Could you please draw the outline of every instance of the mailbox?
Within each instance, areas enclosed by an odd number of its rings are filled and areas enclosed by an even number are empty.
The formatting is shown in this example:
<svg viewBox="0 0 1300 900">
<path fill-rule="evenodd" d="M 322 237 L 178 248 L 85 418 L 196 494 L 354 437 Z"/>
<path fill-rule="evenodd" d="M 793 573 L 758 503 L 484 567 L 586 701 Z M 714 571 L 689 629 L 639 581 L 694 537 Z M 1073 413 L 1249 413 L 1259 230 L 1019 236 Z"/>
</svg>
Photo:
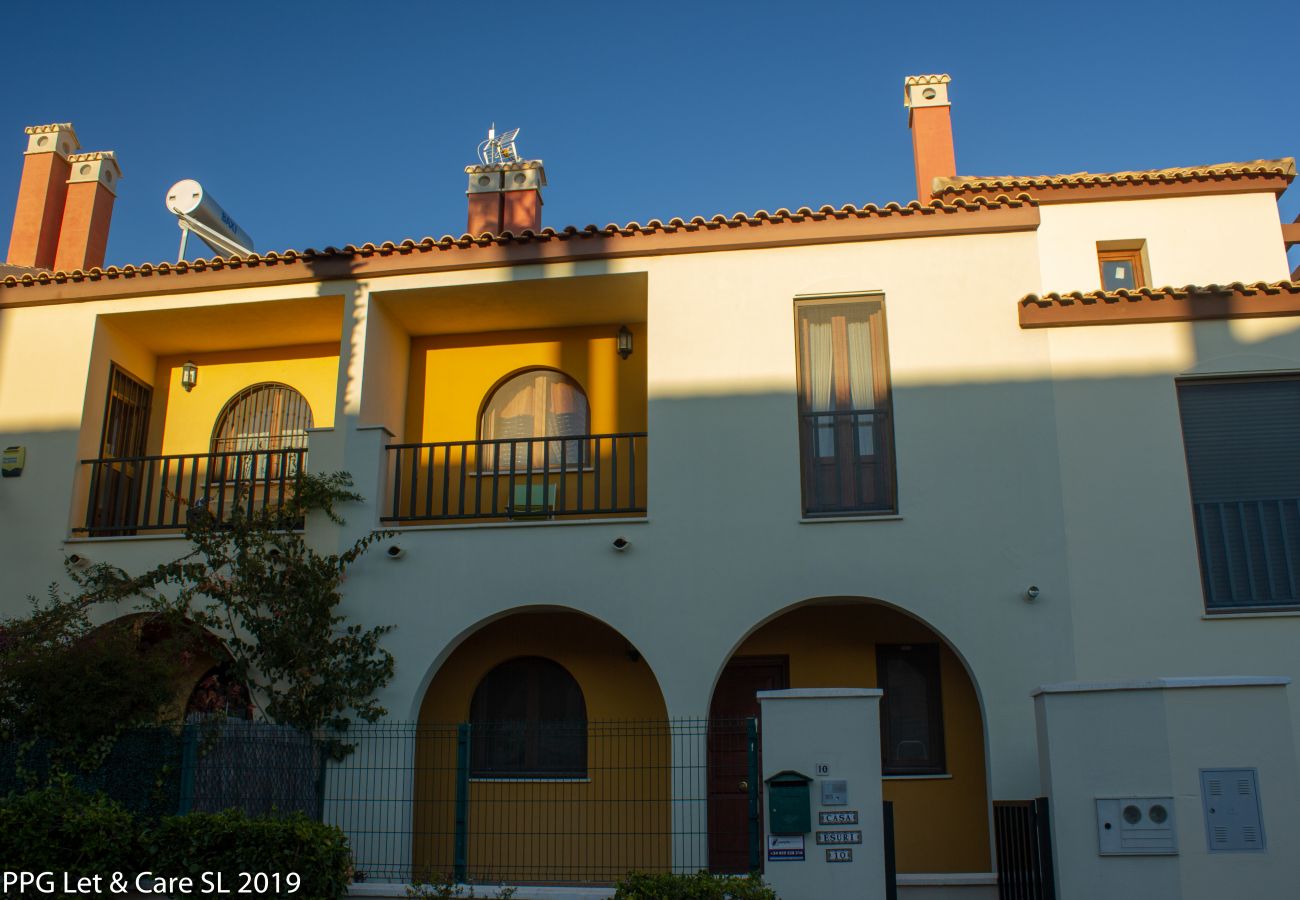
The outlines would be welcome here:
<svg viewBox="0 0 1300 900">
<path fill-rule="evenodd" d="M 812 831 L 811 820 L 810 785 L 813 779 L 795 771 L 785 770 L 765 780 L 768 788 L 769 834 L 804 834 Z"/>
</svg>

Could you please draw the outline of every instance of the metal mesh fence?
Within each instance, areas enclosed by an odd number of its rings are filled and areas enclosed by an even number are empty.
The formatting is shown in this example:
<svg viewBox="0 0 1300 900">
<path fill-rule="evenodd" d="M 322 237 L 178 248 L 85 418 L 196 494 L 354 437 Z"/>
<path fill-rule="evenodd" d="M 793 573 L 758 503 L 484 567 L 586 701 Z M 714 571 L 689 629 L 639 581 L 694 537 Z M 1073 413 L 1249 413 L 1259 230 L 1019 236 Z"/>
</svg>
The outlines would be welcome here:
<svg viewBox="0 0 1300 900">
<path fill-rule="evenodd" d="M 77 777 L 84 788 L 103 791 L 148 816 L 239 808 L 253 815 L 301 812 L 341 828 L 349 836 L 358 881 L 453 880 L 482 883 L 602 884 L 614 882 L 630 871 L 690 873 L 711 867 L 743 871 L 758 860 L 757 726 L 753 719 L 633 722 L 385 724 L 355 726 L 344 735 L 307 734 L 279 726 L 240 721 L 131 732 L 123 736 L 101 768 Z M 0 791 L 21 787 L 14 746 L 0 746 Z M 50 768 L 35 748 L 25 754 L 22 767 L 37 779 Z M 336 751 L 340 737 L 351 749 L 344 755 Z M 737 795 L 737 776 L 749 779 Z"/>
</svg>

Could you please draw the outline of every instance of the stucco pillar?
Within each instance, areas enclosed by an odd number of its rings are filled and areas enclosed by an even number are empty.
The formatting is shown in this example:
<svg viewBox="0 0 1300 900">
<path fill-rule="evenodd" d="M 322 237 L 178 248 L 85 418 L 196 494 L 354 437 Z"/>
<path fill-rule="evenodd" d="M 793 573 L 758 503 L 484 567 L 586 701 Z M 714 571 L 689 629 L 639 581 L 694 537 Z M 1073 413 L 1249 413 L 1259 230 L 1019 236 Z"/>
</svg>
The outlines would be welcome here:
<svg viewBox="0 0 1300 900">
<path fill-rule="evenodd" d="M 783 900 L 884 900 L 885 872 L 880 758 L 879 705 L 883 692 L 879 689 L 829 688 L 758 691 L 762 712 L 762 777 L 764 784 L 763 848 L 766 878 Z M 768 780 L 788 771 L 809 777 L 809 832 L 772 835 L 773 793 Z M 838 842 L 818 844 L 818 839 Z"/>
<path fill-rule="evenodd" d="M 1160 897 L 1172 900 L 1212 900 L 1223 897 L 1280 897 L 1294 894 L 1300 845 L 1300 794 L 1285 677 L 1205 677 L 1046 685 L 1035 692 L 1042 785 L 1049 799 L 1059 900 Z"/>
</svg>

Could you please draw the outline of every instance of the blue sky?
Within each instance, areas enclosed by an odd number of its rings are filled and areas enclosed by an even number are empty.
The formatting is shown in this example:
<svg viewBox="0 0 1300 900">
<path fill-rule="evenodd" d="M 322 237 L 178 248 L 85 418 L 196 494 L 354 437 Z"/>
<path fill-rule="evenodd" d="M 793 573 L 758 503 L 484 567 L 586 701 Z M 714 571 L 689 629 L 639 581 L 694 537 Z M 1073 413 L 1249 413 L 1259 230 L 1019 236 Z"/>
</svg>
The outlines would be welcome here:
<svg viewBox="0 0 1300 900">
<path fill-rule="evenodd" d="M 957 167 L 964 174 L 1100 171 L 1277 157 L 1300 152 L 1300 120 L 1290 56 L 1264 37 L 1293 33 L 1296 15 L 1292 2 L 1255 2 L 1243 16 L 1206 3 L 999 4 L 836 2 L 481 3 L 232 2 L 227 3 L 65 2 L 7 7 L 4 17 L 11 58 L 0 122 L 0 229 L 4 248 L 19 179 L 24 125 L 71 120 L 86 150 L 115 149 L 125 172 L 108 248 L 108 263 L 174 260 L 179 232 L 162 202 L 169 184 L 195 177 L 237 218 L 264 251 L 459 234 L 465 229 L 464 168 L 490 123 L 521 128 L 520 150 L 547 163 L 544 224 L 555 226 L 911 199 L 913 175 L 901 80 L 910 73 L 951 72 Z M 1282 198 L 1286 222 L 1300 213 L 1299 185 Z"/>
</svg>

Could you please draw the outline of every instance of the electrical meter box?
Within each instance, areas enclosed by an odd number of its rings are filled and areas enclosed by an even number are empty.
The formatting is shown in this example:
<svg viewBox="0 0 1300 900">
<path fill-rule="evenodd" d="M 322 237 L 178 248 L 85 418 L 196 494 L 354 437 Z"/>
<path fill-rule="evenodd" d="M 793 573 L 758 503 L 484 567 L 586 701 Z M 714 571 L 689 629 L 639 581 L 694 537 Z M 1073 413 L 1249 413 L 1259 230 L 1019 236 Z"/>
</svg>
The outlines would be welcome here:
<svg viewBox="0 0 1300 900">
<path fill-rule="evenodd" d="M 810 787 L 813 778 L 791 770 L 785 770 L 765 780 L 768 788 L 769 832 L 773 834 L 805 834 L 812 831 L 811 818 Z"/>
<path fill-rule="evenodd" d="M 1177 840 L 1173 815 L 1174 805 L 1171 797 L 1145 798 L 1096 798 L 1099 855 L 1172 855 L 1178 853 Z"/>
</svg>

